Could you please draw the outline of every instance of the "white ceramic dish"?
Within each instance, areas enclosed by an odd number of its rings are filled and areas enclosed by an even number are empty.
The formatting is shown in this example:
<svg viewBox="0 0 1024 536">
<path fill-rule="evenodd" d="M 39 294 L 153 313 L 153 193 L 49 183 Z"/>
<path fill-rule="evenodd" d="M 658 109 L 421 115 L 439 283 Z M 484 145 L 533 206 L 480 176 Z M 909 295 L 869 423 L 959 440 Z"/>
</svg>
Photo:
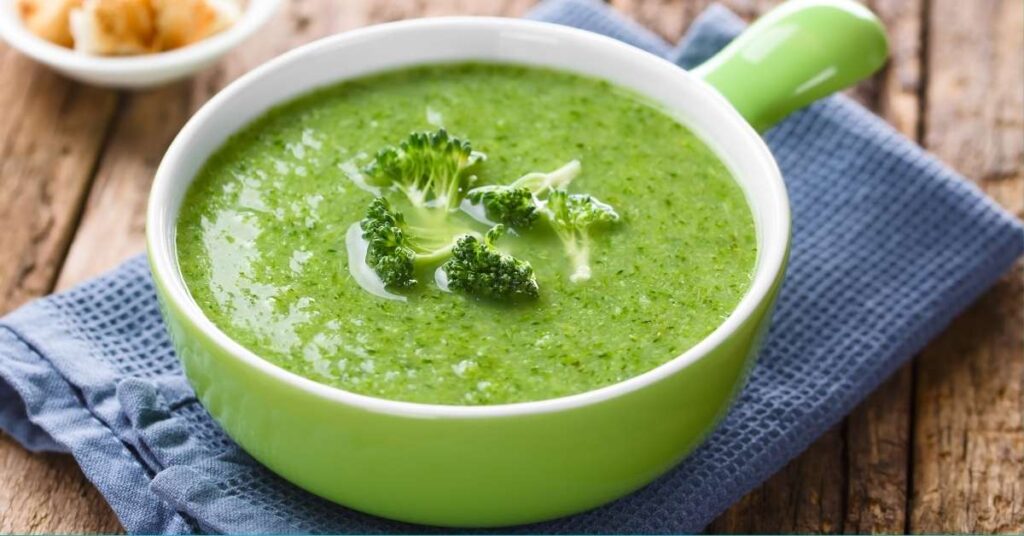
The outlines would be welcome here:
<svg viewBox="0 0 1024 536">
<path fill-rule="evenodd" d="M 25 27 L 17 10 L 16 0 L 0 0 L 0 37 L 13 48 L 41 63 L 78 81 L 99 86 L 130 89 L 150 87 L 168 83 L 189 76 L 210 65 L 251 36 L 273 16 L 281 4 L 282 0 L 248 0 L 241 18 L 230 29 L 187 47 L 162 53 L 121 57 L 104 57 L 87 55 L 49 42 L 35 35 Z"/>
</svg>

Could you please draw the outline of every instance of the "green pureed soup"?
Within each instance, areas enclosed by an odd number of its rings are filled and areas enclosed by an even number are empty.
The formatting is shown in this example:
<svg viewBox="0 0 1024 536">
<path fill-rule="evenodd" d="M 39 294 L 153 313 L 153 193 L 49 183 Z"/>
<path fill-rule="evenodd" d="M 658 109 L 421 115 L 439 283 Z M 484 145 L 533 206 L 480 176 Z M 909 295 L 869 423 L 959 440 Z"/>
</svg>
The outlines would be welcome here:
<svg viewBox="0 0 1024 536">
<path fill-rule="evenodd" d="M 179 263 L 191 295 L 216 326 L 261 357 L 307 378 L 349 391 L 393 400 L 460 405 L 496 404 L 540 400 L 592 390 L 642 374 L 681 354 L 712 332 L 730 314 L 750 285 L 756 257 L 755 228 L 743 192 L 717 157 L 688 130 L 646 99 L 606 82 L 557 71 L 498 64 L 430 65 L 371 76 L 319 90 L 273 109 L 237 133 L 207 161 L 187 194 L 176 229 Z M 561 242 L 548 226 L 503 237 L 499 247 L 532 264 L 540 292 L 536 299 L 501 302 L 441 290 L 431 268 L 418 270 L 416 287 L 380 293 L 367 291 L 350 269 L 351 227 L 363 218 L 374 196 L 362 171 L 381 147 L 398 144 L 413 132 L 432 131 L 442 126 L 488 157 L 473 169 L 479 184 L 506 184 L 529 172 L 554 170 L 575 159 L 583 166 L 568 190 L 588 193 L 615 208 L 620 221 L 590 233 L 590 280 L 572 282 L 573 267 Z M 488 227 L 459 212 L 453 219 L 482 234 Z M 353 266 L 365 266 L 356 248 Z"/>
</svg>

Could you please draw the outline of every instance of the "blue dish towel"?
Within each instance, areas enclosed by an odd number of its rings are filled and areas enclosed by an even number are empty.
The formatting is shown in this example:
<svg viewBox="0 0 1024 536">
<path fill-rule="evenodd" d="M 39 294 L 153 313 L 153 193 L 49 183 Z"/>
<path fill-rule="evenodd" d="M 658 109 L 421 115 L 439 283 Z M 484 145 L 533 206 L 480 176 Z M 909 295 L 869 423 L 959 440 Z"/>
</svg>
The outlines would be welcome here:
<svg viewBox="0 0 1024 536">
<path fill-rule="evenodd" d="M 842 417 L 1007 270 L 1024 249 L 1024 228 L 974 187 L 865 110 L 843 97 L 832 97 L 791 117 L 766 135 L 791 192 L 794 224 L 792 258 L 772 326 L 749 383 L 730 413 L 705 444 L 674 470 L 635 494 L 587 513 L 512 531 L 573 533 L 692 532 L 701 530 L 714 517 L 785 464 Z M 0 426 L 31 450 L 70 452 L 132 533 L 223 532 L 413 532 L 437 530 L 373 518 L 321 500 L 281 480 L 243 453 L 207 415 L 186 383 L 162 325 L 145 260 L 140 256 L 102 277 L 59 295 L 41 299 L 0 320 Z M 673 48 L 635 24 L 588 0 L 549 0 L 529 15 L 606 34 L 691 67 L 724 45 L 743 25 L 723 7 L 712 7 L 696 22 L 681 46 Z"/>
</svg>

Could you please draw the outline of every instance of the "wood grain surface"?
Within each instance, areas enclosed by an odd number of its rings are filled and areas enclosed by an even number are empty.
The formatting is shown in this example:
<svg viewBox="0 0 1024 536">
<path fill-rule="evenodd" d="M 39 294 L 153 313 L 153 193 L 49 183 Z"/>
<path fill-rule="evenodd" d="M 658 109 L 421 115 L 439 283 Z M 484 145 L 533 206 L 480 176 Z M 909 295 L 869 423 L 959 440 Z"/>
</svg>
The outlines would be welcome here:
<svg viewBox="0 0 1024 536">
<path fill-rule="evenodd" d="M 1018 267 L 927 349 L 787 467 L 724 514 L 708 528 L 713 532 L 1024 532 L 1024 270 Z M 194 79 L 150 92 L 122 93 L 90 88 L 64 80 L 0 44 L 0 123 L 0 314 L 52 290 L 66 288 L 112 267 L 141 249 L 145 202 L 152 176 L 166 147 L 190 115 L 225 84 L 273 55 L 321 36 L 369 24 L 412 17 L 463 14 L 519 16 L 535 2 L 529 0 L 290 0 L 281 15 L 260 35 Z M 1020 0 L 869 0 L 888 28 L 893 56 L 886 70 L 850 94 L 967 176 L 1007 209 L 1024 216 L 1024 3 Z M 68 455 L 30 453 L 0 434 L 0 532 L 117 532 L 123 530 L 112 512 Z M 675 42 L 710 0 L 611 0 L 611 4 L 668 40 Z M 728 0 L 723 3 L 750 20 L 779 0 Z"/>
<path fill-rule="evenodd" d="M 1024 275 L 1019 265 L 926 351 L 917 364 L 913 448 L 912 529 L 933 532 L 1022 532 L 1024 521 L 1024 364 L 1020 350 L 1024 332 Z M 987 193 L 1020 218 L 1024 213 L 1024 82 L 1024 5 L 1019 1 L 980 1 L 932 0 L 928 14 L 925 109 L 922 128 L 926 147 L 977 183 Z"/>
</svg>

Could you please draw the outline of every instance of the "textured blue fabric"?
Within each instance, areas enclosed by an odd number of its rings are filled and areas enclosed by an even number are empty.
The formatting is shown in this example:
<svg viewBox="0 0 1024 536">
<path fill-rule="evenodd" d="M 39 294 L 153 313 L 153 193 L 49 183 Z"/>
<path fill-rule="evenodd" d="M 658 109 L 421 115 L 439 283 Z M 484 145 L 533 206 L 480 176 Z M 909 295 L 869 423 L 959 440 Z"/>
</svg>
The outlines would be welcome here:
<svg viewBox="0 0 1024 536">
<path fill-rule="evenodd" d="M 808 446 L 1004 273 L 1024 250 L 1024 229 L 971 185 L 848 99 L 833 97 L 795 115 L 766 135 L 791 192 L 794 222 L 791 263 L 770 332 L 749 383 L 716 433 L 680 466 L 647 487 L 606 507 L 565 519 L 513 530 L 524 532 L 694 532 Z M 415 532 L 432 530 L 368 517 L 320 500 L 282 481 L 242 452 L 208 416 L 183 378 L 159 316 L 145 260 L 139 256 L 110 273 L 66 293 L 39 300 L 0 320 L 0 426 L 32 450 L 71 452 L 132 533 L 221 532 Z M 677 49 L 590 0 L 551 0 L 530 15 L 607 34 L 690 67 L 711 54 L 738 32 L 742 24 L 722 7 L 708 10 Z"/>
</svg>

